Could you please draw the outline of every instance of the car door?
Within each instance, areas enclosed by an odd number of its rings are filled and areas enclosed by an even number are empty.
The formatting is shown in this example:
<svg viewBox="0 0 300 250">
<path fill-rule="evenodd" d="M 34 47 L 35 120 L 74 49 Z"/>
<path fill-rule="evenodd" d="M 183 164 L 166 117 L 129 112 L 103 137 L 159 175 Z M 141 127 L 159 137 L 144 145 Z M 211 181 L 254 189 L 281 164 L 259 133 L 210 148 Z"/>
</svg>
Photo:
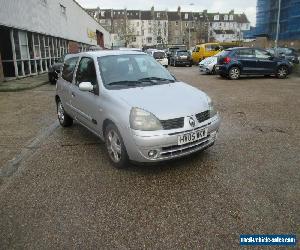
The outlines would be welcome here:
<svg viewBox="0 0 300 250">
<path fill-rule="evenodd" d="M 94 59 L 89 57 L 82 57 L 78 65 L 75 77 L 75 81 L 72 86 L 71 95 L 71 103 L 74 110 L 76 114 L 74 118 L 97 134 L 100 131 L 97 118 L 99 113 L 99 87 Z M 94 86 L 94 90 L 92 92 L 82 91 L 79 88 L 79 84 L 83 82 L 90 82 Z"/>
<path fill-rule="evenodd" d="M 66 59 L 62 70 L 61 79 L 58 80 L 60 81 L 57 86 L 57 90 L 59 94 L 59 96 L 64 106 L 65 110 L 69 115 L 73 116 L 74 114 L 74 109 L 72 108 L 71 101 L 71 97 L 72 85 L 74 78 L 74 73 L 79 57 L 71 57 L 73 58 Z"/>
<path fill-rule="evenodd" d="M 259 74 L 269 74 L 274 73 L 276 68 L 277 62 L 275 61 L 273 56 L 268 52 L 263 50 L 257 49 L 255 49 L 255 53 L 257 61 L 257 70 Z"/>
<path fill-rule="evenodd" d="M 256 58 L 253 49 L 240 49 L 237 53 L 238 60 L 240 64 L 242 67 L 242 74 L 255 74 L 256 70 Z"/>
</svg>

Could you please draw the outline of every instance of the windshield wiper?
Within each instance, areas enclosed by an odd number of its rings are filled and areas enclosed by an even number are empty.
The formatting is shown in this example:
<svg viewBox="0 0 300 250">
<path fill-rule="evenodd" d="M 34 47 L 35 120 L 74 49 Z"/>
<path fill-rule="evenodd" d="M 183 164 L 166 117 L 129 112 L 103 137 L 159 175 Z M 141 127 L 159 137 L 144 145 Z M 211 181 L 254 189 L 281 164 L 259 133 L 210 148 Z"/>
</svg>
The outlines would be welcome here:
<svg viewBox="0 0 300 250">
<path fill-rule="evenodd" d="M 124 80 L 122 81 L 118 81 L 112 82 L 105 84 L 108 86 L 135 86 L 141 83 L 138 81 L 134 81 Z"/>
<path fill-rule="evenodd" d="M 145 77 L 147 78 L 142 78 L 137 81 L 144 82 L 148 81 L 153 83 L 162 82 L 163 82 L 167 81 L 173 83 L 176 81 L 174 79 L 170 79 L 157 77 Z"/>
</svg>

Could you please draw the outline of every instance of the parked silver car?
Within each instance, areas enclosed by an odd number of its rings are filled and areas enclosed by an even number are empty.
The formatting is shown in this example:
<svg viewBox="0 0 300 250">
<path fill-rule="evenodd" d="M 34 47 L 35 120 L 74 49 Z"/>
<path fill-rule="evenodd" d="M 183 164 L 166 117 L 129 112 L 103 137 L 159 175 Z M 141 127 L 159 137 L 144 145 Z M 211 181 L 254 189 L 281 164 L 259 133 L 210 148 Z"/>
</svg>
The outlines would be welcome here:
<svg viewBox="0 0 300 250">
<path fill-rule="evenodd" d="M 57 82 L 56 102 L 59 122 L 64 127 L 72 125 L 74 119 L 106 142 L 106 146 L 110 159 L 115 166 L 120 168 L 126 166 L 129 161 L 142 162 L 156 162 L 184 156 L 207 148 L 213 145 L 216 139 L 220 123 L 219 115 L 214 109 L 211 99 L 203 92 L 189 85 L 177 80 L 160 64 L 144 53 L 131 51 L 98 51 L 77 54 L 65 61 L 61 77 Z"/>
</svg>

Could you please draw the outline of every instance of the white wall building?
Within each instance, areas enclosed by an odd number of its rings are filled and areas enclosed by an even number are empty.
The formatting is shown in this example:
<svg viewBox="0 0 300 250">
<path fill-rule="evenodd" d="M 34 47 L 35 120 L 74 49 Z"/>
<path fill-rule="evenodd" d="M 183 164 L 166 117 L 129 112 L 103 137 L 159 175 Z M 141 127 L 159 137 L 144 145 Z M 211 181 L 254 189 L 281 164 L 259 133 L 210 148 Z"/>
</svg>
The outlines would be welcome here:
<svg viewBox="0 0 300 250">
<path fill-rule="evenodd" d="M 65 53 L 85 50 L 91 45 L 99 45 L 103 47 L 110 48 L 111 44 L 110 34 L 74 0 L 28 0 L 24 1 L 16 0 L 0 0 L 0 35 L 1 39 L 0 44 L 0 51 L 2 60 L 3 72 L 5 77 L 20 77 L 46 72 L 49 66 Z"/>
</svg>

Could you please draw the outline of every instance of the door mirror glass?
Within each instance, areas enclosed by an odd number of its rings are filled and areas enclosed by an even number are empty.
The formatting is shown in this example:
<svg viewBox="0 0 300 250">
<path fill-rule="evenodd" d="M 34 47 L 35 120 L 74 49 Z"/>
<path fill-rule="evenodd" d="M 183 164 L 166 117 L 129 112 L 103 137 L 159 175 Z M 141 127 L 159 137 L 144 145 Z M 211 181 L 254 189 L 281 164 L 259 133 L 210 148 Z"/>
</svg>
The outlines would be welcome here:
<svg viewBox="0 0 300 250">
<path fill-rule="evenodd" d="M 79 90 L 82 91 L 88 91 L 90 92 L 94 90 L 94 87 L 91 82 L 83 82 L 79 84 Z"/>
</svg>

